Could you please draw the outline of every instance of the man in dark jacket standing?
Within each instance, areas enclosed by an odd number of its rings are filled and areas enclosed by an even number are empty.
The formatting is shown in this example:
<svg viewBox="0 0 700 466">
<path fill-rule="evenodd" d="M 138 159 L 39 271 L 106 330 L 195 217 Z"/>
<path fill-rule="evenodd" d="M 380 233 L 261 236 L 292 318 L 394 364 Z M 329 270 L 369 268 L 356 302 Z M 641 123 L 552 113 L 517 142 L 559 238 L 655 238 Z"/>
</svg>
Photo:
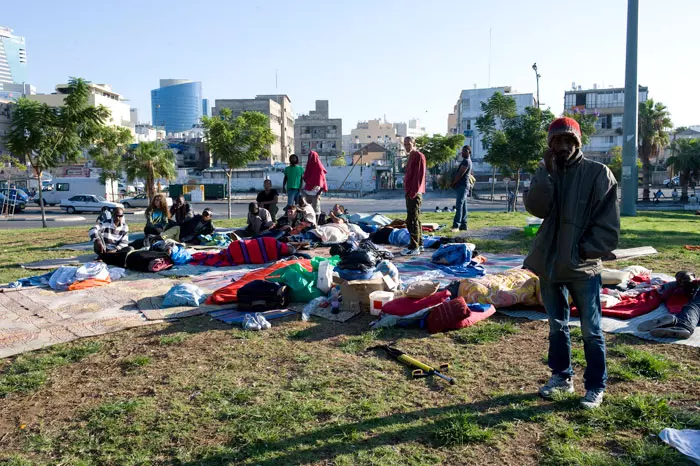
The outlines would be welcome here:
<svg viewBox="0 0 700 466">
<path fill-rule="evenodd" d="M 539 391 L 544 398 L 552 398 L 556 392 L 574 393 L 569 330 L 570 296 L 580 315 L 587 366 L 584 375 L 586 394 L 581 401 L 582 407 L 589 409 L 598 407 L 602 402 L 607 378 L 605 344 L 600 324 L 602 313 L 600 301 L 602 257 L 617 247 L 620 229 L 617 183 L 611 171 L 604 165 L 584 158 L 581 149 L 581 131 L 577 122 L 570 118 L 558 118 L 549 126 L 548 141 L 549 148 L 531 182 L 530 188 L 524 194 L 524 203 L 528 212 L 544 220 L 523 266 L 539 275 L 543 302 L 549 318 L 549 364 L 553 375 Z"/>
<path fill-rule="evenodd" d="M 425 192 L 425 185 L 426 163 L 425 157 L 421 152 L 416 149 L 415 139 L 409 136 L 404 139 L 404 145 L 408 158 L 405 171 L 404 182 L 404 186 L 407 211 L 407 226 L 410 236 L 410 242 L 408 247 L 401 252 L 402 255 L 419 255 L 423 250 L 422 227 L 420 220 L 420 211 L 422 203 L 422 196 Z"/>
</svg>

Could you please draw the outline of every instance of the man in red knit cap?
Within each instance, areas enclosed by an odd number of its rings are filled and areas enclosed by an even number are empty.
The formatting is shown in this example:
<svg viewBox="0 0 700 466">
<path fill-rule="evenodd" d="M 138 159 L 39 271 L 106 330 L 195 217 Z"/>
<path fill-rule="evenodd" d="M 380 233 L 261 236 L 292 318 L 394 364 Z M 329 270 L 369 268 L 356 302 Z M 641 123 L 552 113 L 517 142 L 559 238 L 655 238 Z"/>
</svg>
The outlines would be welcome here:
<svg viewBox="0 0 700 466">
<path fill-rule="evenodd" d="M 581 133 L 579 125 L 574 119 L 566 117 L 553 120 L 548 133 L 548 149 L 523 198 L 527 212 L 544 219 L 523 266 L 539 276 L 543 303 L 549 319 L 550 330 L 548 363 L 552 371 L 552 377 L 538 392 L 545 398 L 552 398 L 556 392 L 574 393 L 570 338 L 569 334 L 570 296 L 580 316 L 586 362 L 584 377 L 586 393 L 581 402 L 582 407 L 589 409 L 598 407 L 602 402 L 607 380 L 605 343 L 600 324 L 602 310 L 600 302 L 602 258 L 617 246 L 619 237 L 619 211 L 616 179 L 606 165 L 586 159 L 581 151 Z"/>
</svg>

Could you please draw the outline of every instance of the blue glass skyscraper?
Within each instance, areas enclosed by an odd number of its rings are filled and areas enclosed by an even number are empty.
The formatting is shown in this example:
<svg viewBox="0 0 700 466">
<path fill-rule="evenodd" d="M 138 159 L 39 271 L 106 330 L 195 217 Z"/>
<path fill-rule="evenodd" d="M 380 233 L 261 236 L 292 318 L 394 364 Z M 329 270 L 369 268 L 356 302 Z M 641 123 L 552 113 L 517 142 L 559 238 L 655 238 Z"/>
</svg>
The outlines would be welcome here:
<svg viewBox="0 0 700 466">
<path fill-rule="evenodd" d="M 180 79 L 160 79 L 160 88 L 151 90 L 152 119 L 154 126 L 165 127 L 166 133 L 179 132 L 188 130 L 198 123 L 202 116 L 202 95 L 201 82 L 196 82 Z"/>
<path fill-rule="evenodd" d="M 3 84 L 23 84 L 27 83 L 27 59 L 25 38 L 14 35 L 12 30 L 6 27 L 0 26 L 0 91 Z"/>
</svg>

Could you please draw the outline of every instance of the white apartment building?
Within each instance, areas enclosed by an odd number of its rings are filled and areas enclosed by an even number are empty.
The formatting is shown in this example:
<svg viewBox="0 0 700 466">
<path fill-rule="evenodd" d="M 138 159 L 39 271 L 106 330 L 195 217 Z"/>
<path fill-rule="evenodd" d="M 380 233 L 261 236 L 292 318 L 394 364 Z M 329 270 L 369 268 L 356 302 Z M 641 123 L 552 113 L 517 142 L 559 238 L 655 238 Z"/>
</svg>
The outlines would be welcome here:
<svg viewBox="0 0 700 466">
<path fill-rule="evenodd" d="M 272 133 L 276 136 L 276 140 L 269 148 L 271 154 L 269 158 L 261 161 L 271 164 L 278 162 L 287 163 L 290 155 L 294 152 L 295 143 L 294 134 L 294 115 L 290 98 L 286 95 L 259 95 L 252 99 L 217 99 L 211 115 L 217 116 L 223 108 L 231 108 L 234 118 L 247 110 L 260 112 L 268 116 Z"/>
<path fill-rule="evenodd" d="M 599 88 L 595 83 L 593 89 L 583 89 L 572 82 L 572 89 L 565 92 L 564 112 L 584 111 L 588 113 L 599 113 L 596 125 L 596 131 L 591 137 L 589 144 L 585 145 L 582 149 L 586 157 L 605 163 L 610 163 L 609 151 L 613 146 L 623 146 L 624 88 Z M 638 97 L 640 104 L 648 99 L 648 87 L 639 86 Z"/>
<path fill-rule="evenodd" d="M 483 138 L 476 126 L 476 121 L 482 114 L 481 103 L 487 101 L 494 94 L 498 92 L 515 99 L 518 114 L 524 113 L 526 107 L 535 106 L 535 96 L 531 93 L 515 93 L 510 86 L 463 90 L 455 107 L 455 117 L 448 116 L 448 121 L 456 121 L 456 129 L 453 134 L 463 134 L 465 138 L 465 144 L 470 145 L 472 149 L 473 172 L 478 173 L 491 173 L 492 169 L 490 165 L 483 160 L 488 151 L 483 146 Z"/>
<path fill-rule="evenodd" d="M 121 95 L 113 91 L 111 85 L 107 84 L 90 84 L 90 94 L 88 102 L 90 106 L 97 106 L 102 105 L 109 109 L 111 113 L 109 118 L 106 123 L 109 125 L 119 126 L 131 128 L 133 132 L 134 127 L 131 123 L 131 117 L 130 106 Z M 44 103 L 52 107 L 57 107 L 63 105 L 68 91 L 68 84 L 59 84 L 55 86 L 56 92 L 49 94 L 42 94 L 26 95 L 28 99 Z"/>
<path fill-rule="evenodd" d="M 416 119 L 409 119 L 408 122 L 394 123 L 394 128 L 396 129 L 397 137 L 402 138 L 409 136 L 416 138 L 427 134 L 426 128 L 420 126 L 420 120 Z"/>
</svg>

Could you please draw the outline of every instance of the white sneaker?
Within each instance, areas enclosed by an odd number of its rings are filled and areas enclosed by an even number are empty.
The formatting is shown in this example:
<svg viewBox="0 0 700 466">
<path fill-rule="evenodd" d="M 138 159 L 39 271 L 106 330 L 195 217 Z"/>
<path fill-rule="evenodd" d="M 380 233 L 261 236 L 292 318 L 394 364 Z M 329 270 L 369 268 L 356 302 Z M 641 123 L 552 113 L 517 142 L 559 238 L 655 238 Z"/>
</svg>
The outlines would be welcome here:
<svg viewBox="0 0 700 466">
<path fill-rule="evenodd" d="M 582 408 L 587 409 L 593 409 L 598 408 L 601 404 L 603 400 L 604 396 L 604 389 L 599 389 L 597 390 L 587 390 L 586 395 L 581 399 L 580 404 Z"/>
<path fill-rule="evenodd" d="M 257 322 L 254 316 L 250 314 L 245 314 L 244 318 L 243 327 L 246 330 L 258 331 L 262 328 L 259 322 Z"/>
<path fill-rule="evenodd" d="M 401 251 L 401 255 L 406 256 L 411 256 L 420 255 L 420 249 L 411 249 L 407 248 Z"/>
<path fill-rule="evenodd" d="M 259 325 L 260 325 L 261 329 L 270 329 L 271 325 L 267 319 L 260 313 L 255 313 L 254 318 Z"/>
<path fill-rule="evenodd" d="M 421 254 L 422 253 L 424 252 L 424 248 L 423 246 L 419 246 L 419 250 Z"/>
<path fill-rule="evenodd" d="M 546 399 L 550 399 L 557 393 L 574 393 L 574 387 L 572 378 L 566 378 L 558 375 L 552 375 L 548 382 L 543 386 L 538 391 L 541 396 Z"/>
</svg>

